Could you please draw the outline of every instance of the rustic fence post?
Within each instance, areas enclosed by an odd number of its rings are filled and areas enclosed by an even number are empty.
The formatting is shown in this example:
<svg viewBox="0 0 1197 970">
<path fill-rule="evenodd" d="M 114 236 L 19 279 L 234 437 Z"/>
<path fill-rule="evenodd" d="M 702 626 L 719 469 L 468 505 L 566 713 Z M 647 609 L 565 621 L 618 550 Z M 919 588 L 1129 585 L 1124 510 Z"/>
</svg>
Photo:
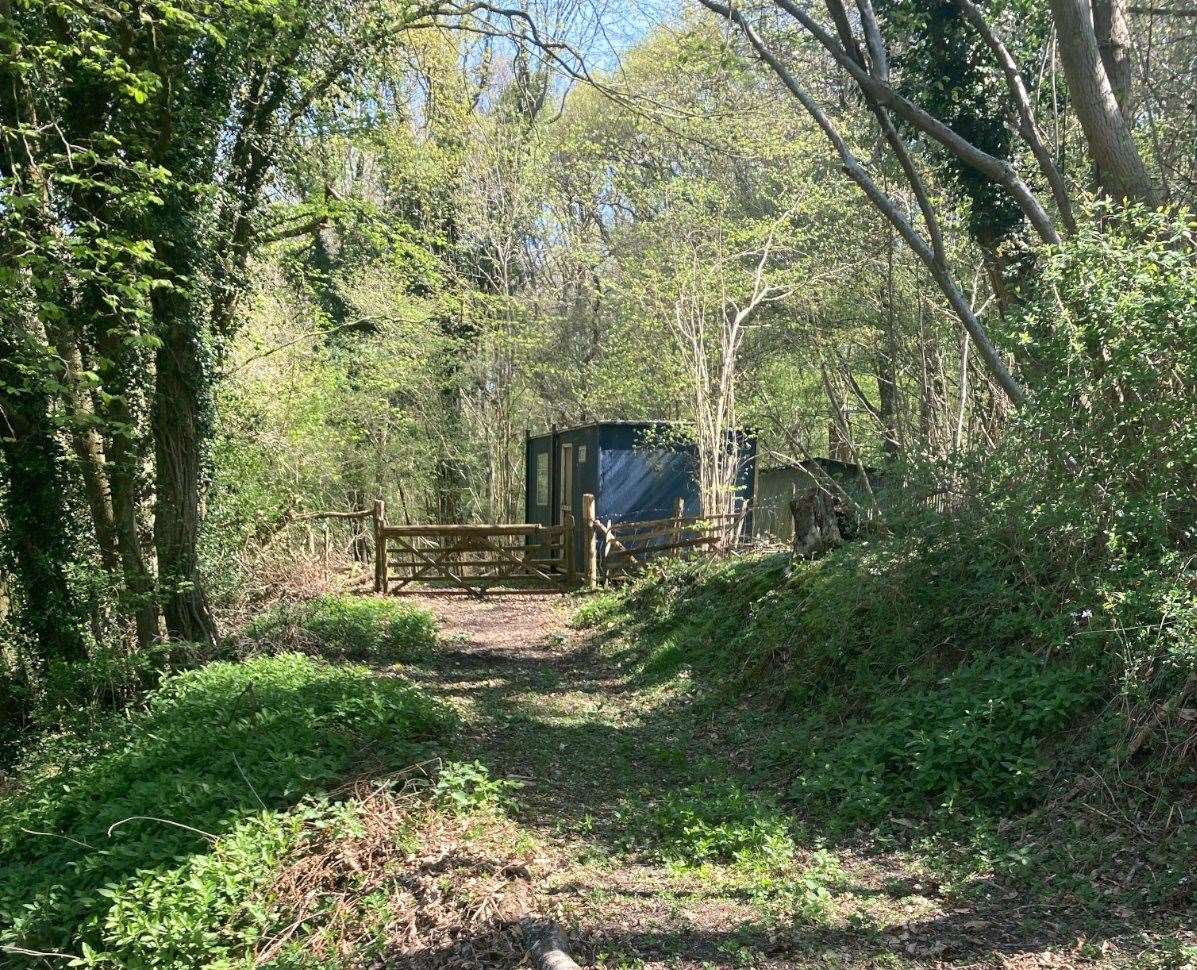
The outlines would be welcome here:
<svg viewBox="0 0 1197 970">
<path fill-rule="evenodd" d="M 594 495 L 590 493 L 583 493 L 582 500 L 584 559 L 587 585 L 592 589 L 597 587 L 598 581 L 597 558 L 597 539 L 595 525 L 596 504 Z"/>
<path fill-rule="evenodd" d="M 682 520 L 685 515 L 685 498 L 679 495 L 674 501 L 673 516 L 672 543 L 676 546 L 681 541 L 682 533 L 681 528 Z M 674 548 L 674 555 L 680 558 L 681 552 L 680 548 Z"/>
<path fill-rule="evenodd" d="M 572 588 L 577 584 L 577 566 L 575 556 L 575 541 L 576 537 L 575 518 L 571 511 L 563 514 L 563 526 L 562 553 L 565 570 L 565 580 L 567 587 Z"/>
<path fill-rule="evenodd" d="M 373 511 L 373 519 L 375 558 L 375 593 L 387 593 L 387 556 L 385 532 L 385 510 L 384 501 L 380 498 L 375 501 Z"/>
</svg>

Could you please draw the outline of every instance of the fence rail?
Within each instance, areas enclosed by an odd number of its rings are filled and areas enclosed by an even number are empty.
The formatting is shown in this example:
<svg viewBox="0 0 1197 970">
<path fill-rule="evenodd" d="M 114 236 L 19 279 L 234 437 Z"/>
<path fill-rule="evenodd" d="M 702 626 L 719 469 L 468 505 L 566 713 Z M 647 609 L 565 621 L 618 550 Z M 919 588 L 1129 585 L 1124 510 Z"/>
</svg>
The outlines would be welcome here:
<svg viewBox="0 0 1197 970">
<path fill-rule="evenodd" d="M 624 522 L 600 521 L 595 514 L 595 496 L 583 494 L 581 529 L 567 511 L 560 526 L 535 524 L 392 525 L 385 522 L 385 506 L 379 499 L 372 510 L 375 554 L 375 590 L 393 594 L 416 584 L 448 586 L 481 596 L 491 589 L 566 590 L 578 585 L 580 558 L 586 582 L 593 587 L 602 579 L 615 579 L 639 569 L 655 558 L 715 554 L 735 547 L 740 541 L 749 508 L 746 502 L 725 515 L 685 516 L 683 499 L 678 499 L 671 517 Z M 578 539 L 583 543 L 580 557 L 575 554 Z"/>
<path fill-rule="evenodd" d="M 584 496 L 585 531 L 587 540 L 593 538 L 587 550 L 587 573 L 592 583 L 596 581 L 600 571 L 605 578 L 613 579 L 640 568 L 656 557 L 715 553 L 733 547 L 739 540 L 747 513 L 746 503 L 732 513 L 704 516 L 685 516 L 682 500 L 678 498 L 673 517 L 648 520 L 605 523 L 593 516 L 593 502 L 585 501 L 591 496 Z"/>
</svg>

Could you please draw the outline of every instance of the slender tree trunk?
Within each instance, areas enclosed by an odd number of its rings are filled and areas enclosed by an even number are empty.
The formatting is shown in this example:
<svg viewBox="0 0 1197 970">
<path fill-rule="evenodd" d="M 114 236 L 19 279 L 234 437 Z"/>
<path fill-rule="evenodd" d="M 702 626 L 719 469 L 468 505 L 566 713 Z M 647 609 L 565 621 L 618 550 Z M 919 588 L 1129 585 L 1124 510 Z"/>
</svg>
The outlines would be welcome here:
<svg viewBox="0 0 1197 970">
<path fill-rule="evenodd" d="M 882 426 L 884 455 L 891 462 L 899 457 L 901 449 L 900 443 L 898 386 L 897 381 L 897 362 L 898 348 L 895 313 L 895 240 L 893 231 L 891 227 L 887 233 L 886 263 L 887 269 L 884 297 L 885 305 L 885 347 L 876 353 L 875 362 L 878 397 L 878 413 Z"/>
<path fill-rule="evenodd" d="M 892 353 L 887 350 L 876 353 L 876 375 L 879 404 L 878 410 L 882 425 L 883 439 L 883 449 L 887 460 L 892 461 L 900 455 L 900 441 L 898 429 L 898 403 L 895 361 Z"/>
<path fill-rule="evenodd" d="M 1090 157 L 1097 170 L 1102 190 L 1115 199 L 1154 204 L 1158 192 L 1147 170 L 1119 101 L 1115 81 L 1124 88 L 1129 85 L 1129 73 L 1122 74 L 1122 59 L 1125 55 L 1125 17 L 1120 0 L 1097 0 L 1102 11 L 1105 46 L 1116 76 L 1111 78 L 1099 43 L 1093 10 L 1088 0 L 1050 0 L 1057 31 L 1061 61 L 1074 108 L 1088 144 Z"/>
<path fill-rule="evenodd" d="M 141 537 L 141 510 L 143 499 L 143 489 L 138 473 L 141 451 L 124 431 L 118 431 L 111 440 L 109 471 L 115 537 L 127 594 L 135 623 L 138 645 L 144 649 L 160 638 L 160 618 L 154 577 L 147 560 Z"/>
<path fill-rule="evenodd" d="M 67 369 L 64 397 L 72 419 L 68 434 L 79 467 L 92 520 L 95 539 L 102 564 L 107 572 L 115 576 L 120 574 L 120 563 L 117 548 L 115 523 L 111 496 L 107 480 L 103 442 L 94 425 L 95 414 L 90 396 L 81 384 L 82 360 L 78 345 L 72 338 L 62 333 L 56 340 L 57 348 L 65 363 Z"/>
<path fill-rule="evenodd" d="M 99 334 L 99 352 L 112 362 L 112 376 L 100 407 L 100 416 L 109 430 L 105 443 L 106 492 L 111 506 L 113 538 L 123 580 L 126 601 L 123 605 L 133 616 L 139 648 L 146 648 L 160 638 L 160 618 L 154 574 L 142 541 L 142 523 L 148 518 L 144 513 L 145 491 L 141 473 L 144 464 L 145 440 L 135 430 L 139 422 L 130 407 L 136 393 L 127 376 L 146 366 L 147 362 L 129 351 L 124 331 L 99 314 L 96 323 Z"/>
</svg>

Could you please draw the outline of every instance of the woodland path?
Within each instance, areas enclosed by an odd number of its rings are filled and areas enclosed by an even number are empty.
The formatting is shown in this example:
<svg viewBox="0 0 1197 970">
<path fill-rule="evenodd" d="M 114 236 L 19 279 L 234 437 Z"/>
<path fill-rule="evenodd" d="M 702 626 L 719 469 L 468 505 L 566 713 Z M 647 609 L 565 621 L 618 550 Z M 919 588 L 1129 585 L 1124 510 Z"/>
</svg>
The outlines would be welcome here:
<svg viewBox="0 0 1197 970">
<path fill-rule="evenodd" d="M 782 868 L 709 863 L 701 867 L 669 865 L 653 843 L 659 801 L 713 780 L 740 782 L 753 758 L 747 740 L 717 715 L 685 703 L 685 691 L 644 688 L 594 636 L 567 626 L 569 602 L 558 596 L 510 596 L 483 600 L 441 595 L 406 598 L 438 615 L 444 636 L 436 654 L 406 669 L 413 679 L 457 708 L 463 719 L 460 758 L 484 762 L 493 775 L 520 782 L 511 813 L 551 858 L 553 874 L 542 884 L 544 910 L 567 927 L 571 955 L 584 967 L 698 970 L 709 967 L 990 967 L 1021 968 L 1124 963 L 1116 946 L 1095 949 L 1107 929 L 1061 918 L 1050 902 L 1022 898 L 998 881 L 974 877 L 966 899 L 949 889 L 943 869 L 925 865 L 926 851 L 868 838 L 833 846 L 792 819 L 796 853 Z"/>
</svg>

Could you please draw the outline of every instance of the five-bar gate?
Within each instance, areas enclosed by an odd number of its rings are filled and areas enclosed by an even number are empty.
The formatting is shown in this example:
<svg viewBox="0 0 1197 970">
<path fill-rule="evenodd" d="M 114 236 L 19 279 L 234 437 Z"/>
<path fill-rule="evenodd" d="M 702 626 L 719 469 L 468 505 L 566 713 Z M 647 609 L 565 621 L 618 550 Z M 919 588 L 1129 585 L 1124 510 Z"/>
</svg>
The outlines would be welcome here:
<svg viewBox="0 0 1197 970">
<path fill-rule="evenodd" d="M 378 592 L 398 592 L 415 583 L 457 588 L 478 596 L 493 588 L 540 590 L 566 590 L 576 585 L 577 577 L 573 547 L 574 529 L 571 516 L 561 526 L 549 527 L 533 524 L 436 525 L 392 526 L 384 522 L 381 501 L 375 509 L 375 587 Z"/>
</svg>

